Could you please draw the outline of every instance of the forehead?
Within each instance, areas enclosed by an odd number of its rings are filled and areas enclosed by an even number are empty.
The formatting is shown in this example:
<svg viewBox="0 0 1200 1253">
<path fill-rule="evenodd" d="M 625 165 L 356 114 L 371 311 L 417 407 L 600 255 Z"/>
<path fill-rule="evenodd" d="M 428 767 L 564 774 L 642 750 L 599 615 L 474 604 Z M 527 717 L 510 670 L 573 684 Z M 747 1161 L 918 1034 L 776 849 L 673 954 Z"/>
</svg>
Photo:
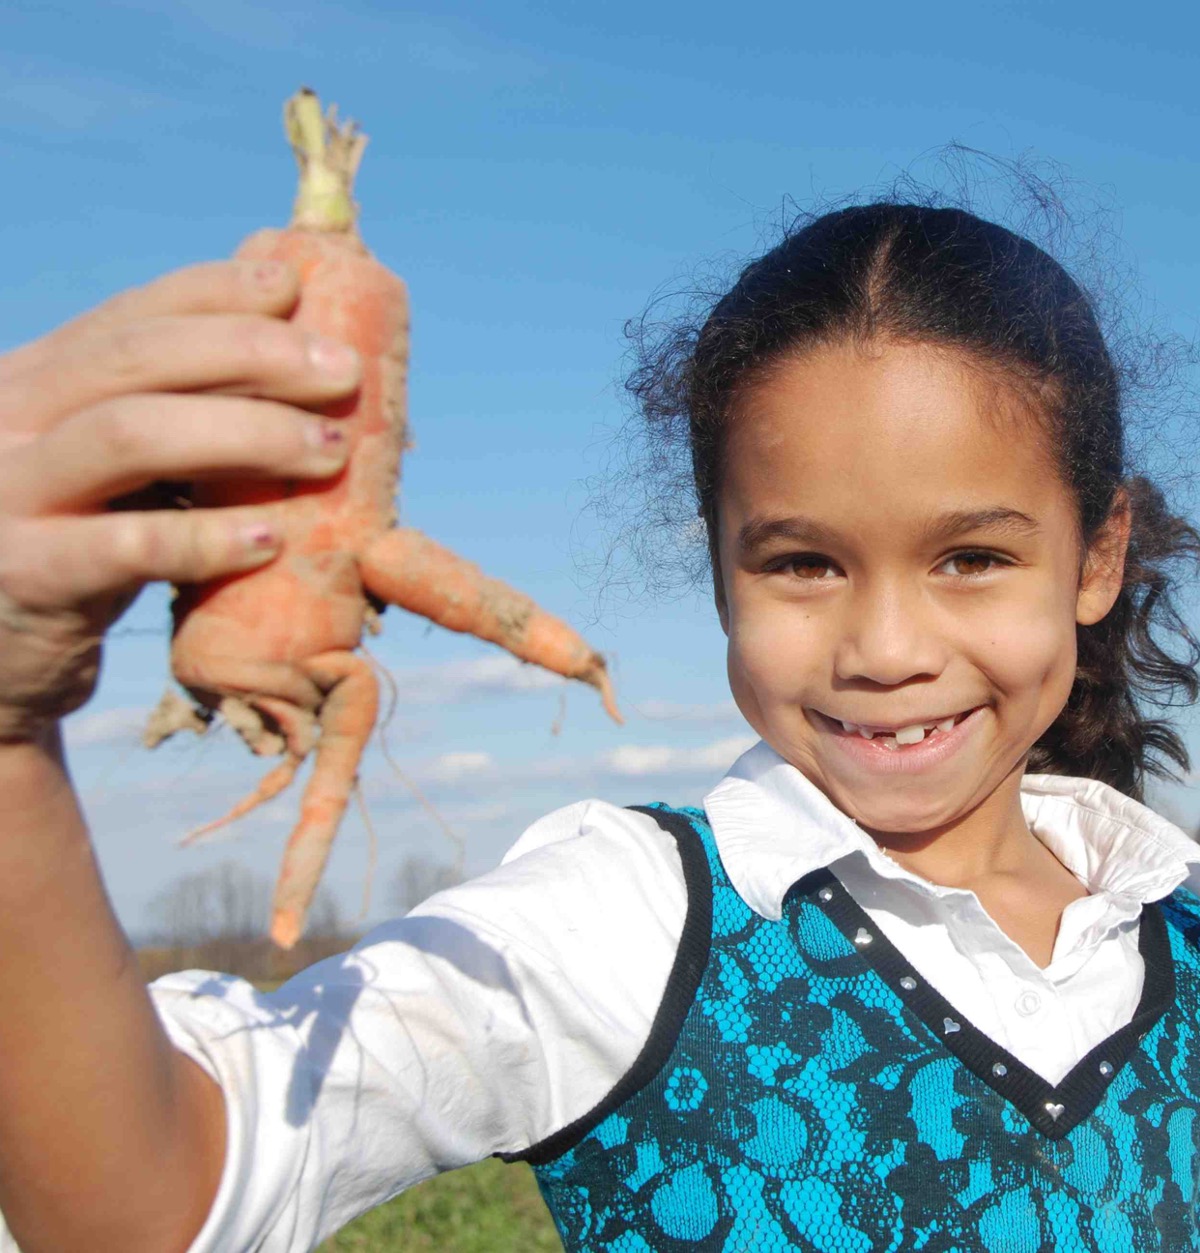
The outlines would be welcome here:
<svg viewBox="0 0 1200 1253">
<path fill-rule="evenodd" d="M 1022 394 L 951 349 L 874 341 L 866 346 L 849 343 L 822 347 L 780 362 L 742 396 L 728 426 L 722 470 L 721 507 L 745 517 L 789 510 L 830 519 L 870 518 L 886 527 L 918 524 L 947 509 L 1005 506 L 1048 519 L 1071 505 L 1050 460 L 1041 424 Z"/>
</svg>

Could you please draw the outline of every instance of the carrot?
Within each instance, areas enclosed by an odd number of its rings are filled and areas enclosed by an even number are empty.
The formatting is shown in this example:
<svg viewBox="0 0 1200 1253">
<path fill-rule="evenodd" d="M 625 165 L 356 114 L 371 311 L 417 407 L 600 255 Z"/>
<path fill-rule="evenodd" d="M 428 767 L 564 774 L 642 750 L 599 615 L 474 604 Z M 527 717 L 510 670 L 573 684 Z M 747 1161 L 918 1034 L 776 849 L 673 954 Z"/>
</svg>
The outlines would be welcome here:
<svg viewBox="0 0 1200 1253">
<path fill-rule="evenodd" d="M 360 758 L 377 719 L 379 687 L 367 659 L 355 653 L 365 630 L 380 630 L 373 603 L 397 605 L 448 627 L 495 643 L 524 660 L 597 687 L 610 714 L 620 722 L 604 661 L 569 627 L 514 590 L 418 532 L 396 526 L 395 496 L 407 431 L 408 300 L 403 282 L 371 255 L 359 237 L 351 187 L 366 141 L 353 122 L 338 123 L 334 106 L 324 116 L 315 94 L 304 88 L 285 105 L 285 128 L 301 169 L 300 189 L 289 228 L 258 231 L 237 249 L 239 259 L 284 259 L 300 271 L 303 291 L 291 319 L 299 326 L 353 344 L 363 360 L 362 384 L 354 396 L 323 411 L 342 419 L 350 451 L 346 467 L 330 481 L 192 483 L 191 498 L 196 506 L 265 505 L 284 539 L 279 556 L 267 565 L 243 574 L 175 588 L 171 672 L 195 704 L 168 690 L 142 737 L 149 748 L 183 728 L 203 733 L 219 713 L 258 755 L 285 755 L 252 794 L 189 839 L 241 816 L 285 789 L 311 750 L 317 757 L 277 879 L 270 933 L 276 944 L 289 949 L 297 940 L 357 777 Z"/>
<path fill-rule="evenodd" d="M 465 632 L 499 645 L 522 660 L 535 663 L 566 677 L 578 679 L 599 688 L 607 713 L 620 722 L 603 656 L 593 651 L 569 626 L 540 609 L 533 601 L 412 528 L 392 528 L 377 537 L 360 557 L 360 568 L 370 588 L 385 601 L 398 604 L 452 631 Z"/>
</svg>

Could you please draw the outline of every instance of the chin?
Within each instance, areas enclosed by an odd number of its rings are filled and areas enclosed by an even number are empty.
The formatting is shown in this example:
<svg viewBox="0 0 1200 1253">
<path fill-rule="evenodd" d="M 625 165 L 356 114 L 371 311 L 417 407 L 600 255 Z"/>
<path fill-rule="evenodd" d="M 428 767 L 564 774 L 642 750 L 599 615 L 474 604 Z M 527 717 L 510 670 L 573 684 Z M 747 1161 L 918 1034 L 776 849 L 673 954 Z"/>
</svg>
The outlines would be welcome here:
<svg viewBox="0 0 1200 1253">
<path fill-rule="evenodd" d="M 836 792 L 827 792 L 833 802 L 864 829 L 892 834 L 915 834 L 943 828 L 964 817 L 974 806 L 970 804 L 947 803 L 945 799 L 932 803 L 926 798 L 896 796 L 885 799 L 877 795 L 867 798 L 859 805 L 853 795 L 840 795 Z"/>
</svg>

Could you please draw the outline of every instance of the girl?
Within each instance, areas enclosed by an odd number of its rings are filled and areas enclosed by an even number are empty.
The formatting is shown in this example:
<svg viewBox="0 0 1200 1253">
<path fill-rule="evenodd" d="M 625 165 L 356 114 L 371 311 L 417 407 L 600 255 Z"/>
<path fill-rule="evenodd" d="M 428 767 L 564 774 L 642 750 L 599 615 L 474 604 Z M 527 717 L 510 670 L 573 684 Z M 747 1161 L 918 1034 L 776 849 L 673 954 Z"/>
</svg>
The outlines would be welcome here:
<svg viewBox="0 0 1200 1253">
<path fill-rule="evenodd" d="M 263 474 L 332 473 L 308 406 L 352 390 L 355 366 L 326 345 L 305 345 L 284 318 L 297 297 L 295 275 L 222 263 L 186 270 L 124 295 L 3 361 L 0 402 L 6 450 L 0 469 L 0 782 L 6 802 L 1 845 L 0 1205 L 22 1250 L 301 1250 L 418 1179 L 493 1154 L 530 1161 L 570 1250 L 987 1250 L 1200 1248 L 1192 1194 L 1200 1150 L 1200 900 L 1185 886 L 1200 850 L 1140 801 L 1145 775 L 1188 760 L 1176 731 L 1144 714 L 1139 699 L 1200 692 L 1197 642 L 1170 609 L 1165 564 L 1200 552 L 1200 539 L 1123 460 L 1120 386 L 1087 297 L 1055 261 L 1025 240 L 962 211 L 881 202 L 819 217 L 752 264 L 702 321 L 650 352 L 632 384 L 654 424 L 687 434 L 736 703 L 762 738 L 693 810 L 581 802 L 535 823 L 491 874 L 442 894 L 267 996 L 232 978 L 195 971 L 144 988 L 106 900 L 62 757 L 56 721 L 90 694 L 103 630 L 148 578 L 204 579 L 272 556 L 252 511 L 170 513 L 99 507 L 147 483 L 258 466 Z M 1189 659 L 1176 661 L 1151 632 L 1160 624 L 1182 636 Z"/>
</svg>

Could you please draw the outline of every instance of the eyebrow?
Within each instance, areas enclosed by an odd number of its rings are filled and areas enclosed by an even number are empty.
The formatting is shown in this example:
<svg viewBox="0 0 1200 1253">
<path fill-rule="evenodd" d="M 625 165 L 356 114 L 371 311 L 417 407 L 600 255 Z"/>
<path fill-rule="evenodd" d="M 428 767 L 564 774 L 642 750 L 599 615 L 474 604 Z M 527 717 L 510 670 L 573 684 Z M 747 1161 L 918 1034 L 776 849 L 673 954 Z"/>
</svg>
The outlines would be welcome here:
<svg viewBox="0 0 1200 1253">
<path fill-rule="evenodd" d="M 1040 533 L 1041 527 L 1032 517 L 1018 510 L 1003 506 L 994 506 L 982 509 L 950 511 L 928 521 L 919 531 L 920 538 L 927 543 L 942 541 L 973 531 L 983 530 L 1019 538 L 1028 538 Z M 837 530 L 816 520 L 802 516 L 783 518 L 753 518 L 739 529 L 737 540 L 739 549 L 744 552 L 751 552 L 775 540 L 832 547 L 842 538 Z"/>
</svg>

